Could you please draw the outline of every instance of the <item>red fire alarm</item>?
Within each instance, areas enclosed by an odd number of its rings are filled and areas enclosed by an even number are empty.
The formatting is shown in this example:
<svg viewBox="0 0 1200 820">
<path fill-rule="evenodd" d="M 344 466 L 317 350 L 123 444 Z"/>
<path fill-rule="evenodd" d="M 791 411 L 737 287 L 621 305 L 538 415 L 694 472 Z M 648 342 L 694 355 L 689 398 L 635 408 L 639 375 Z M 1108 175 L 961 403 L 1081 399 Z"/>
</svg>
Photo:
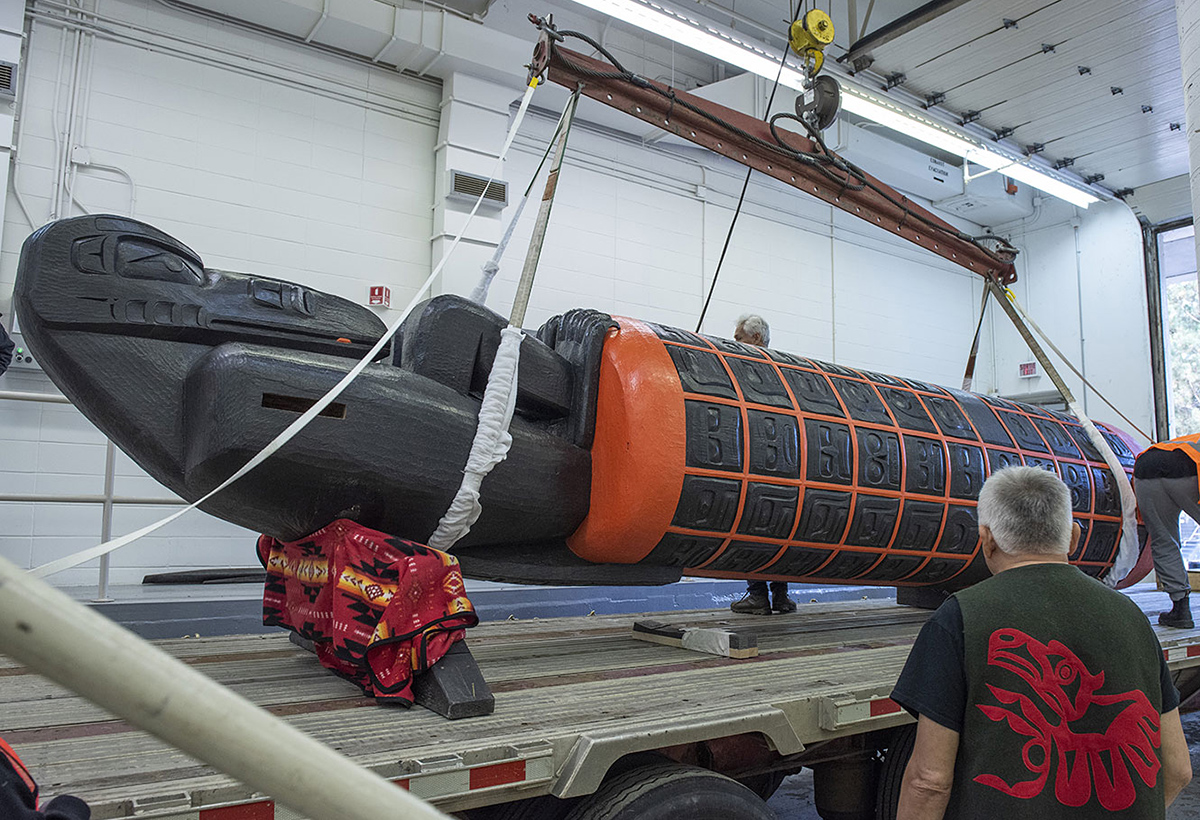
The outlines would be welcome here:
<svg viewBox="0 0 1200 820">
<path fill-rule="evenodd" d="M 370 286 L 369 293 L 369 306 L 375 306 L 390 307 L 390 288 L 380 285 L 376 286 Z"/>
</svg>

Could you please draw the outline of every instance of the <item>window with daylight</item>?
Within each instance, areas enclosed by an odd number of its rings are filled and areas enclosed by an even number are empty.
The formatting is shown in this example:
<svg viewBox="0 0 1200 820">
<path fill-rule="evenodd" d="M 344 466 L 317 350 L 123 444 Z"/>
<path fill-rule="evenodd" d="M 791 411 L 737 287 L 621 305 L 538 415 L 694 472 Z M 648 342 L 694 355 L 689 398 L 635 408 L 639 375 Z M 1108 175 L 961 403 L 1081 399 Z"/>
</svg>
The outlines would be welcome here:
<svg viewBox="0 0 1200 820">
<path fill-rule="evenodd" d="M 1197 281 L 1197 267 L 1194 225 L 1187 225 L 1158 233 L 1158 254 L 1161 283 L 1165 356 L 1170 412 L 1170 435 L 1176 436 L 1200 433 L 1200 292 Z M 1200 528 L 1187 514 L 1181 514 L 1181 536 L 1185 558 L 1190 569 L 1200 569 Z"/>
</svg>

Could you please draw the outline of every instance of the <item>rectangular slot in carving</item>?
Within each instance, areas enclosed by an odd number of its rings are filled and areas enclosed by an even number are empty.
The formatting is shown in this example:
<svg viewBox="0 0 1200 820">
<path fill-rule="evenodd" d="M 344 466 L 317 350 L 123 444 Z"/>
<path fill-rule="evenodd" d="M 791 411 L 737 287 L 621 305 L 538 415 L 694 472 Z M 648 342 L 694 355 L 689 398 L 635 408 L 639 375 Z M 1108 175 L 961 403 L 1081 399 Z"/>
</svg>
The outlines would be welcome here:
<svg viewBox="0 0 1200 820">
<path fill-rule="evenodd" d="M 264 393 L 262 397 L 262 406 L 266 408 L 283 410 L 300 414 L 311 408 L 317 401 L 307 398 L 268 393 Z M 338 419 L 346 419 L 346 404 L 333 402 L 319 412 L 319 416 Z"/>
</svg>

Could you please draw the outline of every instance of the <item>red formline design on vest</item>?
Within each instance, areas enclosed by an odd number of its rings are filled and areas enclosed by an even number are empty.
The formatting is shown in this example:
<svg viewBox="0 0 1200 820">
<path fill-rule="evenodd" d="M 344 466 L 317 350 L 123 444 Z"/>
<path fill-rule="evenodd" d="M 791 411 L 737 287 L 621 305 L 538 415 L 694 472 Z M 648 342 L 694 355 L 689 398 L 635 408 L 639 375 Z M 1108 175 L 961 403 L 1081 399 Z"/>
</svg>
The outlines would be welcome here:
<svg viewBox="0 0 1200 820">
<path fill-rule="evenodd" d="M 1161 765 L 1157 750 L 1160 746 L 1160 714 L 1143 691 L 1136 689 L 1122 693 L 1100 693 L 1105 681 L 1105 672 L 1092 673 L 1066 645 L 1056 639 L 1044 644 L 1018 629 L 1005 627 L 992 632 L 988 648 L 987 664 L 1008 670 L 1026 683 L 1036 698 L 987 683 L 987 688 L 1000 703 L 1017 709 L 985 704 L 976 705 L 991 721 L 1005 722 L 1017 734 L 1031 738 L 1022 745 L 1021 760 L 1035 778 L 1010 784 L 992 773 L 976 775 L 974 781 L 1016 798 L 1029 799 L 1042 795 L 1054 770 L 1053 795 L 1061 804 L 1077 808 L 1090 802 L 1094 791 L 1101 806 L 1109 812 L 1126 810 L 1137 799 L 1137 787 L 1128 769 L 1132 768 L 1144 785 L 1154 788 Z M 1111 710 L 1125 703 L 1102 733 L 1074 731 L 1073 727 L 1093 710 Z"/>
</svg>

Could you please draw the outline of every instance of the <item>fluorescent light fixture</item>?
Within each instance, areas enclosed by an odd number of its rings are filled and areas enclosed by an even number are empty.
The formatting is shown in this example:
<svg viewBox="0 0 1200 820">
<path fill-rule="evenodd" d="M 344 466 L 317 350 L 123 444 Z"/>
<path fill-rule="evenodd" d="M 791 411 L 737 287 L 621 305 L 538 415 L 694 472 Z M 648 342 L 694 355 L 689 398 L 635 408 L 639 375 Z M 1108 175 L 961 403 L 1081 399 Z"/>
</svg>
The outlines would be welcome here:
<svg viewBox="0 0 1200 820">
<path fill-rule="evenodd" d="M 957 135 L 948 128 L 930 119 L 916 116 L 889 101 L 870 99 L 857 93 L 855 89 L 843 86 L 842 109 L 866 118 L 926 143 L 962 157 L 979 147 Z"/>
<path fill-rule="evenodd" d="M 843 85 L 842 108 L 933 146 L 940 148 L 989 169 L 1003 174 L 1082 208 L 1099 201 L 1099 197 L 1055 177 L 1021 160 L 1013 158 L 971 140 L 968 135 L 958 133 L 947 126 L 888 100 L 868 95 L 855 87 Z"/>
<path fill-rule="evenodd" d="M 843 87 L 842 108 L 923 142 L 1010 177 L 1082 208 L 1099 201 L 1098 197 L 1021 159 L 1015 158 L 982 144 L 966 132 L 959 131 L 887 98 L 879 97 L 840 78 Z M 720 26 L 651 0 L 575 0 L 575 2 L 770 80 L 779 75 L 781 85 L 803 92 L 807 84 L 804 73 L 789 62 L 779 73 L 780 55 L 769 52 L 760 45 Z"/>
<path fill-rule="evenodd" d="M 753 73 L 773 80 L 779 71 L 780 56 L 767 51 L 761 45 L 697 18 L 648 0 L 574 0 L 579 4 L 666 38 Z M 803 75 L 794 69 L 787 85 L 803 90 Z"/>
<path fill-rule="evenodd" d="M 1091 204 L 1099 201 L 1098 197 L 1069 184 L 1056 179 L 1032 167 L 1021 163 L 1016 163 L 1001 169 L 1003 174 L 1077 206 L 1085 209 Z"/>
</svg>

